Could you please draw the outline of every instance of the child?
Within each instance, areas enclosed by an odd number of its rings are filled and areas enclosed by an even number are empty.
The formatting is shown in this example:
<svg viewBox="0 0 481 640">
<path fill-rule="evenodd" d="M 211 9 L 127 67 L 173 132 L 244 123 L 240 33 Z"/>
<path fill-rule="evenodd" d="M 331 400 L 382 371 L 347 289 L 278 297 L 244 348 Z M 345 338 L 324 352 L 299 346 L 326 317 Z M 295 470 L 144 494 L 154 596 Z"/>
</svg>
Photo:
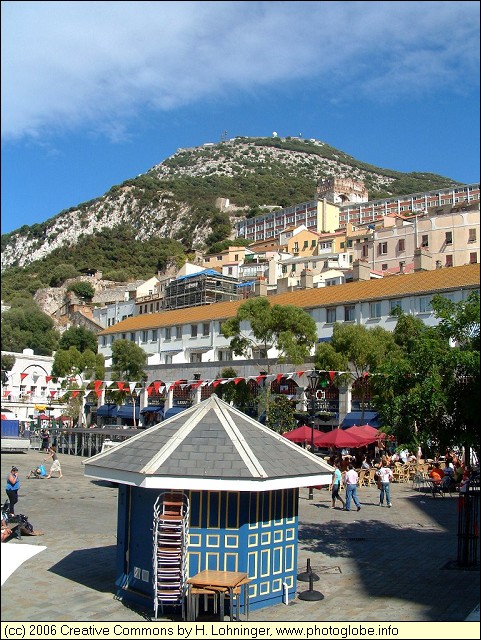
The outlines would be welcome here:
<svg viewBox="0 0 481 640">
<path fill-rule="evenodd" d="M 50 452 L 48 457 L 51 457 L 53 461 L 49 472 L 45 479 L 50 479 L 53 472 L 59 472 L 59 478 L 63 478 L 60 462 L 58 459 L 56 451 L 56 448 L 53 444 L 50 448 Z M 47 460 L 47 458 L 44 459 Z"/>
</svg>

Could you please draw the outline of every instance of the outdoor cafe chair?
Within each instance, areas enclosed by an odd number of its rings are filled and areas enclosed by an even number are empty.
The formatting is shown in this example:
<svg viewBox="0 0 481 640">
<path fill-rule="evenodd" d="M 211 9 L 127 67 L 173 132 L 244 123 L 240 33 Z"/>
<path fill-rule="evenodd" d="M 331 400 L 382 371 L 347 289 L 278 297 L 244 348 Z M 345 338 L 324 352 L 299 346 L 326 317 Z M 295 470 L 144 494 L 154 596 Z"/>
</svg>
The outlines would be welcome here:
<svg viewBox="0 0 481 640">
<path fill-rule="evenodd" d="M 364 483 L 365 481 L 365 477 L 367 473 L 370 470 L 364 469 L 360 469 L 358 472 L 358 477 L 359 475 L 358 481 L 358 485 L 359 487 L 366 486 Z"/>
<path fill-rule="evenodd" d="M 368 469 L 366 474 L 364 477 L 364 486 L 375 486 L 377 485 L 376 481 L 376 477 L 377 469 L 375 468 L 371 468 L 369 469 Z"/>
</svg>

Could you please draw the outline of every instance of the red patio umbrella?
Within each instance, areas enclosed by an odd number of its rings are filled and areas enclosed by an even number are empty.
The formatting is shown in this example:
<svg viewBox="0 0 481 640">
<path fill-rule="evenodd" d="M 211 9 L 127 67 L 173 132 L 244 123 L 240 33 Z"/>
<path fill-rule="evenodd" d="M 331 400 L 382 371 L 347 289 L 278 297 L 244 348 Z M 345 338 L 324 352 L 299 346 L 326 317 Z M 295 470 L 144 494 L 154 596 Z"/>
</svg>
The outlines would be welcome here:
<svg viewBox="0 0 481 640">
<path fill-rule="evenodd" d="M 354 434 L 361 434 L 365 436 L 370 436 L 374 439 L 372 441 L 380 439 L 384 439 L 387 435 L 382 432 L 368 424 L 357 426 L 355 425 L 345 430 L 347 432 Z"/>
<path fill-rule="evenodd" d="M 283 437 L 288 438 L 291 442 L 300 443 L 311 443 L 314 431 L 314 438 L 321 433 L 319 430 L 313 428 L 306 425 L 302 425 L 297 428 L 287 432 L 282 433 Z"/>
<path fill-rule="evenodd" d="M 319 447 L 355 448 L 364 446 L 369 443 L 370 439 L 360 435 L 357 436 L 347 432 L 350 430 L 335 429 L 330 432 L 324 433 L 320 433 L 316 437 L 315 435 L 314 444 Z"/>
</svg>

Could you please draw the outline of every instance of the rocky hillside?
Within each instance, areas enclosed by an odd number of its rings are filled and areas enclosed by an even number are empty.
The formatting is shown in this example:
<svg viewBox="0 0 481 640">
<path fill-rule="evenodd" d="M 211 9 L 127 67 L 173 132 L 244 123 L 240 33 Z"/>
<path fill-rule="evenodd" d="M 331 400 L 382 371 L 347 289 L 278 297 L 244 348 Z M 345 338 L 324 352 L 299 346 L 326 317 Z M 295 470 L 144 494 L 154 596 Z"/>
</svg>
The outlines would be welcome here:
<svg viewBox="0 0 481 640">
<path fill-rule="evenodd" d="M 127 227 L 132 230 L 135 239 L 140 241 L 155 237 L 171 238 L 182 243 L 186 251 L 205 248 L 214 243 L 235 236 L 235 224 L 239 215 L 255 215 L 265 205 L 282 207 L 313 199 L 317 182 L 328 177 L 349 177 L 364 181 L 372 198 L 426 191 L 455 184 L 451 179 L 428 173 L 403 173 L 375 167 L 362 162 L 320 141 L 271 138 L 236 138 L 232 140 L 189 149 L 182 149 L 141 176 L 112 187 L 107 193 L 93 200 L 59 213 L 43 223 L 23 227 L 2 237 L 2 271 L 9 267 L 24 267 L 47 256 L 56 249 L 76 245 L 87 237 L 117 227 Z M 229 214 L 216 210 L 216 198 L 229 198 L 239 209 Z"/>
</svg>

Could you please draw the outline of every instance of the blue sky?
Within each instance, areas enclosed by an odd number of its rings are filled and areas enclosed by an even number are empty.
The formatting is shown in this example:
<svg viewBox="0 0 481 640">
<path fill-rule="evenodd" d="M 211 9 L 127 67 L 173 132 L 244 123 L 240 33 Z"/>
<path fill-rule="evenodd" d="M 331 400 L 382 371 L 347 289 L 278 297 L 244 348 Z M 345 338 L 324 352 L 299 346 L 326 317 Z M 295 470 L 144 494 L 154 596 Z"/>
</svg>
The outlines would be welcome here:
<svg viewBox="0 0 481 640">
<path fill-rule="evenodd" d="M 237 136 L 300 136 L 319 139 L 365 162 L 393 170 L 436 173 L 464 183 L 479 182 L 479 2 L 77 2 L 1 2 L 2 6 L 2 233 L 44 221 L 65 209 L 104 194 L 110 187 L 146 171 L 181 148 Z"/>
</svg>

